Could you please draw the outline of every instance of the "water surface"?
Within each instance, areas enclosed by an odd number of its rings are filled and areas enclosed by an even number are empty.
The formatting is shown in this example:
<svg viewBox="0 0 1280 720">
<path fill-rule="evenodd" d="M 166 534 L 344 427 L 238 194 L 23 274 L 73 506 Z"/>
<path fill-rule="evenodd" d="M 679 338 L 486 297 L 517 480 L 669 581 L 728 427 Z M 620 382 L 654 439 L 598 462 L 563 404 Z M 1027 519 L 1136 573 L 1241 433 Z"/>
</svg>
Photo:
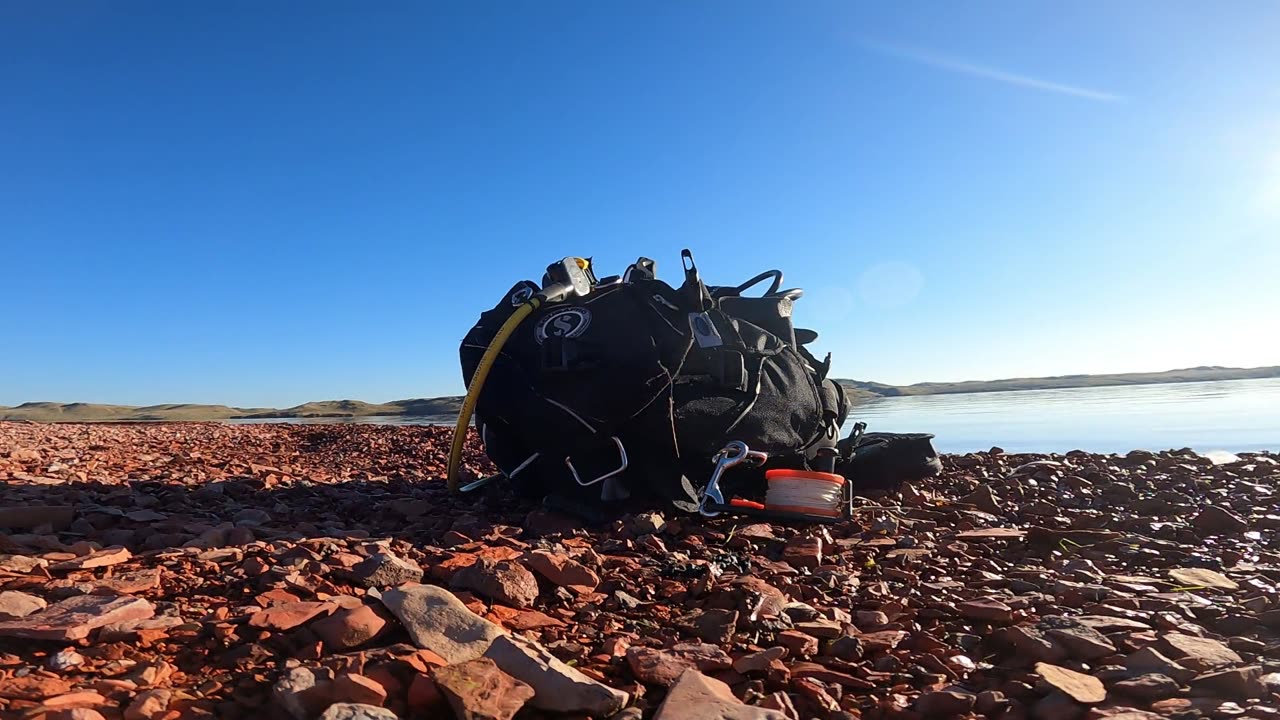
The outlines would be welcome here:
<svg viewBox="0 0 1280 720">
<path fill-rule="evenodd" d="M 1133 449 L 1162 450 L 1189 447 L 1201 453 L 1220 451 L 1280 450 L 1280 378 L 1167 384 L 882 398 L 854 407 L 850 419 L 868 422 L 868 430 L 935 433 L 935 446 L 942 452 L 966 452 L 998 446 L 1013 452 L 1064 452 L 1075 449 L 1097 452 L 1126 452 Z"/>
<path fill-rule="evenodd" d="M 941 452 L 967 452 L 999 446 L 1010 452 L 1064 452 L 1075 449 L 1097 452 L 1126 452 L 1133 449 L 1163 450 L 1189 447 L 1201 453 L 1280 449 L 1280 379 L 1262 379 L 1147 385 L 882 398 L 854 406 L 849 421 L 867 421 L 869 431 L 935 433 L 935 445 Z M 453 416 L 395 416 L 391 417 L 262 419 L 231 421 L 235 423 L 276 422 L 308 424 L 346 423 L 412 425 L 454 424 Z"/>
</svg>

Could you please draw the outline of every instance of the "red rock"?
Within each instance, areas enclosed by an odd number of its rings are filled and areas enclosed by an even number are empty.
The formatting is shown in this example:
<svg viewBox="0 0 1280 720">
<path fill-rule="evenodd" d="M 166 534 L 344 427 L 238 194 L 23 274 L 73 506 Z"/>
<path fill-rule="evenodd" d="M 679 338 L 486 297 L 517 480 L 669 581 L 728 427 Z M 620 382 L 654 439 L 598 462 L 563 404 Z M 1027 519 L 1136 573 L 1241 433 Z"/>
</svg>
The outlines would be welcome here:
<svg viewBox="0 0 1280 720">
<path fill-rule="evenodd" d="M 40 597 L 17 591 L 2 591 L 0 595 L 0 620 L 24 618 L 32 614 L 45 609 L 48 603 Z"/>
<path fill-rule="evenodd" d="M 71 689 L 71 683 L 61 678 L 42 675 L 29 675 L 22 677 L 13 677 L 5 679 L 0 679 L 0 698 L 27 700 L 40 700 L 65 694 Z"/>
<path fill-rule="evenodd" d="M 43 700 L 41 705 L 46 708 L 52 709 L 56 708 L 63 709 L 89 708 L 105 706 L 109 702 L 107 698 L 98 692 L 85 690 L 87 691 L 72 692 Z"/>
<path fill-rule="evenodd" d="M 1204 674 L 1191 681 L 1191 691 L 1193 695 L 1203 697 L 1213 697 L 1231 700 L 1245 700 L 1264 697 L 1267 691 L 1261 680 L 1263 674 L 1260 666 L 1255 665 Z"/>
<path fill-rule="evenodd" d="M 907 631 L 889 630 L 870 633 L 864 633 L 856 636 L 861 642 L 866 651 L 871 652 L 893 650 L 908 637 Z"/>
<path fill-rule="evenodd" d="M 105 625 L 146 619 L 154 615 L 154 607 L 144 599 L 132 597 L 121 597 L 77 596 L 59 602 L 42 611 L 21 619 L 0 622 L 0 637 L 7 637 L 40 640 L 69 641 L 84 639 L 94 630 Z"/>
<path fill-rule="evenodd" d="M 1167 633 L 1160 638 L 1159 647 L 1179 663 L 1193 670 L 1206 671 L 1244 663 L 1242 658 L 1222 642 L 1209 638 L 1196 637 L 1179 633 Z"/>
<path fill-rule="evenodd" d="M 681 674 L 673 685 L 654 716 L 654 720 L 703 720 L 713 718 L 720 720 L 788 720 L 786 715 L 780 711 L 745 705 L 733 695 L 728 685 L 718 680 L 706 676 L 696 670 L 690 669 Z"/>
<path fill-rule="evenodd" d="M 925 717 L 951 717 L 969 713 L 975 706 L 977 698 L 973 693 L 959 688 L 948 688 L 941 690 L 925 693 L 916 702 L 916 710 Z"/>
<path fill-rule="evenodd" d="M 342 609 L 329 616 L 316 621 L 308 628 L 320 638 L 331 651 L 340 652 L 359 646 L 378 636 L 386 627 L 387 621 L 370 606 L 362 605 L 353 609 Z"/>
<path fill-rule="evenodd" d="M 400 558 L 388 552 L 382 552 L 374 555 L 356 565 L 350 572 L 359 584 L 365 587 L 392 587 L 407 583 L 419 583 L 424 575 L 422 568 L 410 560 Z"/>
<path fill-rule="evenodd" d="M 363 675 L 352 673 L 346 673 L 339 676 L 334 680 L 331 695 L 334 702 L 340 702 L 381 706 L 386 702 L 388 694 L 386 689 L 379 683 Z"/>
<path fill-rule="evenodd" d="M 527 555 L 525 559 L 531 569 L 557 586 L 568 587 L 578 592 L 592 592 L 601 582 L 595 572 L 565 555 L 538 550 Z"/>
<path fill-rule="evenodd" d="M 91 708 L 74 708 L 70 709 L 55 710 L 44 715 L 45 720 L 107 720 L 100 712 Z"/>
<path fill-rule="evenodd" d="M 1012 609 L 1006 604 L 994 598 L 980 598 L 961 603 L 956 607 L 964 617 L 985 622 L 998 623 L 1008 623 L 1013 621 Z"/>
<path fill-rule="evenodd" d="M 536 610 L 518 610 L 501 605 L 493 605 L 486 619 L 516 631 L 524 631 L 552 627 L 563 627 L 565 623 Z"/>
<path fill-rule="evenodd" d="M 437 716 L 442 710 L 447 701 L 444 696 L 429 675 L 422 673 L 415 675 L 409 686 L 407 700 L 410 711 L 417 715 Z"/>
<path fill-rule="evenodd" d="M 124 720 L 158 720 L 165 716 L 173 699 L 173 691 L 166 689 L 156 689 L 141 693 L 129 704 L 124 713 Z"/>
<path fill-rule="evenodd" d="M 533 688 L 503 672 L 487 657 L 465 662 L 440 668 L 434 671 L 432 678 L 453 709 L 455 715 L 462 720 L 510 720 L 535 694 Z"/>
<path fill-rule="evenodd" d="M 1094 704 L 1103 702 L 1106 698 L 1106 691 L 1102 681 L 1094 677 L 1055 665 L 1041 662 L 1036 664 L 1035 670 L 1048 684 L 1071 698 L 1077 702 L 1085 704 Z"/>
<path fill-rule="evenodd" d="M 530 608 L 538 595 L 537 580 L 530 571 L 520 564 L 510 561 L 492 561 L 482 558 L 476 562 L 456 572 L 451 581 L 451 586 L 472 591 L 496 601 L 518 608 Z"/>
<path fill-rule="evenodd" d="M 75 559 L 57 563 L 50 566 L 50 571 L 60 571 L 81 570 L 112 566 L 126 562 L 132 557 L 132 553 L 125 547 L 113 547 L 104 549 Z"/>
<path fill-rule="evenodd" d="M 817 707 L 823 716 L 834 714 L 840 710 L 839 703 L 821 686 L 811 679 L 799 678 L 791 681 L 791 686 L 795 693 L 810 705 Z"/>
<path fill-rule="evenodd" d="M 778 632 L 777 641 L 788 650 L 791 656 L 800 657 L 812 656 L 818 654 L 818 639 L 810 635 L 792 630 Z"/>
<path fill-rule="evenodd" d="M 1114 691 L 1142 701 L 1151 702 L 1169 698 L 1178 694 L 1180 687 L 1178 683 L 1169 677 L 1156 673 L 1149 673 L 1117 682 L 1111 687 Z"/>
<path fill-rule="evenodd" d="M 786 648 L 781 646 L 776 646 L 768 649 L 744 655 L 733 663 L 733 669 L 744 675 L 755 672 L 764 672 L 773 661 L 785 658 L 788 652 Z"/>
<path fill-rule="evenodd" d="M 670 686 L 686 671 L 692 669 L 696 670 L 696 663 L 688 658 L 646 647 L 630 647 L 626 653 L 627 663 L 636 679 L 645 684 L 653 685 Z"/>
<path fill-rule="evenodd" d="M 334 603 L 322 602 L 295 602 L 272 606 L 257 613 L 249 618 L 248 624 L 253 627 L 282 631 L 287 631 L 305 624 L 319 616 L 331 613 L 335 608 Z"/>
<path fill-rule="evenodd" d="M 160 569 L 149 569 L 132 572 L 124 572 L 108 578 L 97 579 L 93 583 L 92 594 L 101 595 L 131 595 L 145 592 L 159 588 L 160 584 Z"/>
<path fill-rule="evenodd" d="M 1249 529 L 1249 524 L 1239 516 L 1227 509 L 1211 505 L 1204 508 L 1192 521 L 1192 525 L 1205 536 L 1225 534 L 1237 534 L 1245 532 Z"/>
<path fill-rule="evenodd" d="M 800 535 L 791 539 L 784 548 L 783 557 L 784 561 L 797 568 L 817 568 L 822 564 L 823 556 L 823 543 L 821 537 Z"/>
</svg>

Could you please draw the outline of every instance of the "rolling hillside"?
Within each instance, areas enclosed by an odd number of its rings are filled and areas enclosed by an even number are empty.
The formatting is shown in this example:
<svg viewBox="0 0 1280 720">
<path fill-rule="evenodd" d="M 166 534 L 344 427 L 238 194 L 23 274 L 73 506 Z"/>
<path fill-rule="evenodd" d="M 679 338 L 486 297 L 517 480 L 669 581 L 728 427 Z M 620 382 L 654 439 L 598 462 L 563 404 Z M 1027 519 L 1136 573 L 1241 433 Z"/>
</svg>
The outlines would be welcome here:
<svg viewBox="0 0 1280 720">
<path fill-rule="evenodd" d="M 168 404 L 141 407 L 83 403 L 28 402 L 13 408 L 0 406 L 0 420 L 52 422 L 200 421 L 238 419 L 391 417 L 402 416 L 452 416 L 460 410 L 462 396 L 398 400 L 379 404 L 355 400 L 338 400 L 311 402 L 288 408 L 239 408 L 222 405 Z M 923 383 L 901 386 L 838 378 L 854 404 L 881 397 L 969 393 L 1190 382 L 1280 377 L 1280 366 L 1247 369 L 1218 367 L 1201 367 L 1160 372 L 1105 375 L 1076 375 L 946 383 Z"/>
</svg>

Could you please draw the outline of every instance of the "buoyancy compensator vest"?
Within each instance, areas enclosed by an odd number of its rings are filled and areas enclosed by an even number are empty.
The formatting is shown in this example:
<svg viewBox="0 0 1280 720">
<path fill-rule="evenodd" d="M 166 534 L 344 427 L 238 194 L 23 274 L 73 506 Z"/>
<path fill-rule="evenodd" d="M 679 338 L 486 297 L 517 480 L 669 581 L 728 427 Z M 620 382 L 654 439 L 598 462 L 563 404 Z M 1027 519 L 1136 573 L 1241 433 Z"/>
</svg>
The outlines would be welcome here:
<svg viewBox="0 0 1280 720">
<path fill-rule="evenodd" d="M 652 260 L 641 258 L 619 276 L 593 281 L 589 292 L 541 306 L 515 328 L 496 357 L 476 401 L 475 421 L 488 455 L 519 493 L 538 498 L 550 495 L 587 503 L 635 500 L 693 510 L 712 470 L 712 459 L 729 441 L 738 440 L 770 455 L 767 467 L 810 468 L 834 462 L 837 435 L 848 411 L 844 390 L 829 378 L 830 356 L 819 362 L 804 345 L 817 334 L 792 327 L 791 310 L 802 291 L 781 289 L 782 272 L 770 271 L 734 288 L 705 285 L 688 250 L 684 251 L 684 283 L 676 289 L 657 278 Z M 541 287 L 529 280 L 515 284 L 495 307 L 484 313 L 462 342 L 460 354 L 464 380 L 470 385 L 480 360 L 504 322 Z M 767 278 L 774 282 L 761 297 L 744 293 Z M 739 483 L 763 479 L 763 466 L 756 475 L 741 474 Z"/>
</svg>

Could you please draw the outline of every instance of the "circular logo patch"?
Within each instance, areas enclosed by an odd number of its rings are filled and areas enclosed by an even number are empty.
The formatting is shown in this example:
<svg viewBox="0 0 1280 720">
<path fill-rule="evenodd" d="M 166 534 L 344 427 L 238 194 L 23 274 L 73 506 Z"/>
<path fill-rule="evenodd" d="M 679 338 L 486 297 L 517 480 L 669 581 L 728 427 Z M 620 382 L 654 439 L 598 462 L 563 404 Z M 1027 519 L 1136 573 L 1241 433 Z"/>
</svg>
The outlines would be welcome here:
<svg viewBox="0 0 1280 720">
<path fill-rule="evenodd" d="M 587 329 L 591 322 L 591 314 L 588 309 L 577 307 L 565 307 L 554 310 L 540 320 L 535 327 L 535 339 L 538 344 L 543 344 L 548 337 L 573 338 L 582 335 Z"/>
</svg>

